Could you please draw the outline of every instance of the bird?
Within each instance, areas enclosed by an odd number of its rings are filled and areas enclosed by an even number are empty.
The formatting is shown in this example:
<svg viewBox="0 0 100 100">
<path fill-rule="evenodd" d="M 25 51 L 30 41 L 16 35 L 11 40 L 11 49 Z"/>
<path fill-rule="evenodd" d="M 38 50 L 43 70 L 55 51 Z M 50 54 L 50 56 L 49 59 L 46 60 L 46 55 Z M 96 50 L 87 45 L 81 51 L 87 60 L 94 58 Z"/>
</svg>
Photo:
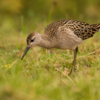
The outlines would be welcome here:
<svg viewBox="0 0 100 100">
<path fill-rule="evenodd" d="M 66 49 L 64 50 L 68 49 L 73 51 L 74 53 L 74 58 L 72 63 L 72 67 L 70 72 L 69 75 L 73 75 L 74 71 L 75 71 L 76 61 L 78 50 L 78 46 L 85 41 L 85 40 L 94 36 L 94 34 L 100 30 L 100 24 L 91 24 L 80 21 L 69 19 L 65 19 L 63 20 L 59 20 L 48 25 L 45 29 L 44 34 L 41 34 L 37 32 L 33 32 L 30 34 L 28 36 L 26 40 L 27 44 L 27 46 L 22 56 L 21 60 L 22 60 L 31 47 L 38 46 L 48 49 L 56 48 L 61 49 Z"/>
</svg>

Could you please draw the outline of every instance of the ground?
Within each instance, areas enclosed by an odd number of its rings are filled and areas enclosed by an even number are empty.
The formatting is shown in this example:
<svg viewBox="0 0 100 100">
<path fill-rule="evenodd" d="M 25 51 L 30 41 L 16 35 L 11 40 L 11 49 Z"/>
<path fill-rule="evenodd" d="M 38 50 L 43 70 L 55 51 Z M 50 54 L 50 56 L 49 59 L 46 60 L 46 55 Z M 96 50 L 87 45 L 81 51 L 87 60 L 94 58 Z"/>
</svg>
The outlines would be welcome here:
<svg viewBox="0 0 100 100">
<path fill-rule="evenodd" d="M 5 24 L 7 25 L 2 25 L 0 28 L 0 100 L 99 100 L 100 98 L 100 46 L 100 32 L 96 33 L 94 37 L 86 40 L 84 43 L 79 46 L 79 50 L 77 60 L 76 70 L 74 76 L 69 78 L 68 73 L 70 72 L 72 64 L 73 56 L 73 52 L 68 50 L 65 50 L 53 49 L 51 54 L 49 50 L 46 50 L 40 47 L 35 47 L 30 50 L 22 61 L 21 62 L 21 57 L 26 47 L 26 37 L 31 33 L 25 32 L 27 33 L 24 33 L 25 29 L 24 27 L 23 30 L 19 30 L 15 28 L 12 28 L 13 24 L 12 26 Z M 42 33 L 43 33 L 45 24 L 40 22 L 37 26 L 38 26 L 38 28 L 34 28 L 33 31 L 38 31 Z"/>
</svg>

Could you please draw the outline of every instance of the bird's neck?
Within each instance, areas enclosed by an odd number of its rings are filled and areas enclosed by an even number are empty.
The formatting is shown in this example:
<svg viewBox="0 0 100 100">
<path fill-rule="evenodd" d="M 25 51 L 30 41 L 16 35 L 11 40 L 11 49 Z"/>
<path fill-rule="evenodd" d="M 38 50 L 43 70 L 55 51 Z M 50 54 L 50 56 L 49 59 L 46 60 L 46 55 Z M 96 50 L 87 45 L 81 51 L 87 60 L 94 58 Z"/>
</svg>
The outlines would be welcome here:
<svg viewBox="0 0 100 100">
<path fill-rule="evenodd" d="M 41 39 L 39 45 L 40 46 L 47 49 L 53 48 L 51 42 L 49 40 L 48 36 L 44 35 L 46 34 L 41 34 Z"/>
</svg>

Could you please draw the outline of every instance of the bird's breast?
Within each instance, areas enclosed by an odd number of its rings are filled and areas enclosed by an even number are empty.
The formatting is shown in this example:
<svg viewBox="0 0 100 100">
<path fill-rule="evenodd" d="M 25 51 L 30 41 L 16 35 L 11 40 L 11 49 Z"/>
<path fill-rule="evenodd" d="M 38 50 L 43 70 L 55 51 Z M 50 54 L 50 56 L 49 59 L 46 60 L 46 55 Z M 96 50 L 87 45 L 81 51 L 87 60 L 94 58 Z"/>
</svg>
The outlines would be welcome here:
<svg viewBox="0 0 100 100">
<path fill-rule="evenodd" d="M 60 48 L 63 49 L 69 49 L 73 50 L 84 41 L 75 34 L 73 33 L 75 32 L 70 29 L 64 28 L 62 32 L 61 28 L 59 31 L 60 37 Z"/>
</svg>

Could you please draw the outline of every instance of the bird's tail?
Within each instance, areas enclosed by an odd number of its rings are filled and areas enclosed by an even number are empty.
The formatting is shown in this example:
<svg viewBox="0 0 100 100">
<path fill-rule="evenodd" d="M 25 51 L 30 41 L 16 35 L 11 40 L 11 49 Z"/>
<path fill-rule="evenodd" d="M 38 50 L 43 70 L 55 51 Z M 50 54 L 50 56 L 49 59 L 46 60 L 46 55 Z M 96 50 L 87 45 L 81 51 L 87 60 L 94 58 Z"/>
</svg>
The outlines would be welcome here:
<svg viewBox="0 0 100 100">
<path fill-rule="evenodd" d="M 97 30 L 98 31 L 100 31 L 100 24 L 93 24 L 93 28 Z"/>
</svg>

